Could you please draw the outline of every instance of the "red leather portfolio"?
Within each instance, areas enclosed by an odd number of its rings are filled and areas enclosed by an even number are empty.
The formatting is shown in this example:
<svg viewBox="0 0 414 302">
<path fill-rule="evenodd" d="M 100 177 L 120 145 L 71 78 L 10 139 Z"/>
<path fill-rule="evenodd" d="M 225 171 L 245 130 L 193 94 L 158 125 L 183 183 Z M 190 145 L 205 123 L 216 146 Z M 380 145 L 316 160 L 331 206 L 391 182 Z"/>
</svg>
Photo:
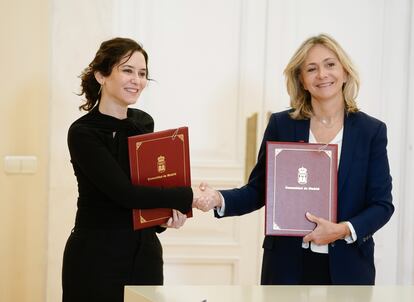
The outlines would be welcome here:
<svg viewBox="0 0 414 302">
<path fill-rule="evenodd" d="M 307 212 L 336 223 L 337 203 L 337 145 L 331 144 L 289 143 L 283 142 L 267 142 L 266 200 L 266 222 L 265 231 L 266 235 L 294 236 L 304 236 L 312 231 L 316 225 L 308 220 L 305 215 Z"/>
<path fill-rule="evenodd" d="M 157 132 L 134 136 L 128 138 L 131 179 L 132 183 L 138 185 L 162 187 L 191 186 L 189 152 L 188 127 L 176 128 Z M 156 208 L 152 209 L 133 209 L 133 225 L 135 230 L 163 224 L 172 216 L 172 210 L 167 208 Z M 192 217 L 192 210 L 186 213 L 187 217 Z"/>
</svg>

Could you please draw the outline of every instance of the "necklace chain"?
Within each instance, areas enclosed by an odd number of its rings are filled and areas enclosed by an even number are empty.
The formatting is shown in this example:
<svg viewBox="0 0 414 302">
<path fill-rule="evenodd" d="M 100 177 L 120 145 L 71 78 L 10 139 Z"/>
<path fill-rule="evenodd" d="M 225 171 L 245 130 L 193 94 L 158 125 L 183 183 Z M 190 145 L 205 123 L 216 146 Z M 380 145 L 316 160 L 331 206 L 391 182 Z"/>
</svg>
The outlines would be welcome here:
<svg viewBox="0 0 414 302">
<path fill-rule="evenodd" d="M 326 128 L 331 128 L 336 124 L 339 119 L 329 118 L 320 118 L 315 115 L 314 116 L 316 120 L 317 121 Z"/>
</svg>

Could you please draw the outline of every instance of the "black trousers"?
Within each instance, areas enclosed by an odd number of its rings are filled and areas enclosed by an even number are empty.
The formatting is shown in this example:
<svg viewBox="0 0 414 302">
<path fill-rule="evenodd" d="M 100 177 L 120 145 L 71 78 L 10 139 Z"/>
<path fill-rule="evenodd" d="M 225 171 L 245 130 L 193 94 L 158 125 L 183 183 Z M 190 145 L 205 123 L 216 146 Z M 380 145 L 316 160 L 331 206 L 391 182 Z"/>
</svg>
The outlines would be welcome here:
<svg viewBox="0 0 414 302">
<path fill-rule="evenodd" d="M 287 245 L 287 247 L 280 248 L 277 244 L 264 246 L 261 281 L 261 285 L 328 285 L 332 284 L 330 273 L 329 254 L 314 253 L 309 249 L 304 249 L 300 246 L 301 242 L 296 242 L 289 237 L 280 237 L 278 243 Z"/>
<path fill-rule="evenodd" d="M 99 230 L 81 229 L 73 230 L 69 237 L 64 251 L 62 277 L 63 297 L 63 302 L 81 302 L 85 301 L 92 302 L 96 301 L 103 302 L 122 302 L 124 294 L 124 285 L 163 285 L 163 271 L 162 248 L 154 229 L 153 228 L 139 231 L 125 230 Z"/>
<path fill-rule="evenodd" d="M 325 254 L 312 252 L 310 248 L 306 249 L 303 249 L 303 269 L 302 278 L 300 284 L 303 285 L 331 285 L 332 283 L 330 274 L 329 259 L 329 255 Z"/>
</svg>

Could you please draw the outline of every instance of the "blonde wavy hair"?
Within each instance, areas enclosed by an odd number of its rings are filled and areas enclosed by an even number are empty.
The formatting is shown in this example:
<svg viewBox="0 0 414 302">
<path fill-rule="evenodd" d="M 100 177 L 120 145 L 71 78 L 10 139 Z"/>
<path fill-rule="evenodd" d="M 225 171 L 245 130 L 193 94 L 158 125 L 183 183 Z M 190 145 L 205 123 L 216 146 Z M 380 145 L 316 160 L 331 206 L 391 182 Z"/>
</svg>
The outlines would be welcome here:
<svg viewBox="0 0 414 302">
<path fill-rule="evenodd" d="M 354 65 L 349 57 L 340 45 L 331 37 L 325 34 L 321 34 L 309 38 L 303 42 L 290 60 L 284 71 L 286 79 L 287 91 L 290 97 L 290 104 L 293 110 L 290 114 L 292 118 L 298 120 L 305 119 L 309 119 L 313 113 L 310 93 L 304 89 L 300 79 L 301 69 L 310 49 L 314 46 L 319 44 L 329 49 L 335 54 L 345 70 L 348 77 L 342 88 L 345 104 L 346 113 L 350 113 L 359 111 L 356 103 L 356 99 L 359 90 L 360 82 L 358 73 Z"/>
</svg>

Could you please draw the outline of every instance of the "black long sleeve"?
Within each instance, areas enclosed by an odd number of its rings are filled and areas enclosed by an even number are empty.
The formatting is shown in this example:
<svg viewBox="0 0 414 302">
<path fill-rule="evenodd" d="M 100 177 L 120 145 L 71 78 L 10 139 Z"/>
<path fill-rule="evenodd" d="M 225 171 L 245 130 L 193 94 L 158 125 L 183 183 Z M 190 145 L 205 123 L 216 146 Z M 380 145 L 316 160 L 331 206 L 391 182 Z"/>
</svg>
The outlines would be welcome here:
<svg viewBox="0 0 414 302">
<path fill-rule="evenodd" d="M 102 114 L 96 108 L 73 123 L 68 132 L 68 145 L 75 174 L 77 178 L 79 195 L 76 227 L 103 227 L 107 226 L 132 227 L 132 219 L 131 208 L 173 208 L 185 213 L 191 208 L 192 197 L 192 191 L 190 187 L 162 188 L 139 186 L 132 185 L 129 176 L 129 166 L 127 142 L 127 137 L 152 131 L 153 127 L 152 118 L 147 114 L 136 109 L 129 109 L 127 119 L 121 120 Z"/>
</svg>

